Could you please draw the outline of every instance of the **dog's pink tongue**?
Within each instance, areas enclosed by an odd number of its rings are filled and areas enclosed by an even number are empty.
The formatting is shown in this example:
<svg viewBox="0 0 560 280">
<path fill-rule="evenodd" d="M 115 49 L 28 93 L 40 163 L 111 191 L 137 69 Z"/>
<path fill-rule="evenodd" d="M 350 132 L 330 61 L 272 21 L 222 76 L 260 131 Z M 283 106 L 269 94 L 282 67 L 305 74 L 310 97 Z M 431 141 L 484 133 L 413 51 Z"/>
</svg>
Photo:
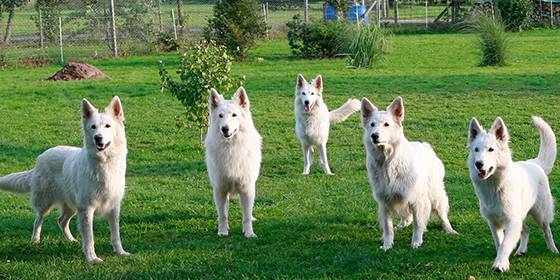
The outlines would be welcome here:
<svg viewBox="0 0 560 280">
<path fill-rule="evenodd" d="M 478 174 L 479 178 L 484 180 L 485 178 L 486 180 L 487 171 L 479 171 Z"/>
<path fill-rule="evenodd" d="M 311 108 L 310 105 L 304 105 L 304 109 L 306 112 L 310 112 Z"/>
</svg>

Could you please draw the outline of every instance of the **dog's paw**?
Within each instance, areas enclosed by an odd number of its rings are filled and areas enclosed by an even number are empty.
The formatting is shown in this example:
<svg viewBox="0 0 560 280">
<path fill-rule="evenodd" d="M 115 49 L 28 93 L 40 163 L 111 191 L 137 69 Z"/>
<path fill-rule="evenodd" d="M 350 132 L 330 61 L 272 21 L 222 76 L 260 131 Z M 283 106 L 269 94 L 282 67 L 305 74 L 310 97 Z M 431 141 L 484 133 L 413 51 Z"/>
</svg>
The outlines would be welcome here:
<svg viewBox="0 0 560 280">
<path fill-rule="evenodd" d="M 496 260 L 492 267 L 492 269 L 493 271 L 503 273 L 501 272 L 505 272 L 509 270 L 509 260 L 505 259 L 507 260 L 500 261 Z"/>
<path fill-rule="evenodd" d="M 384 244 L 379 248 L 386 252 L 387 251 L 393 248 L 393 243 L 391 242 L 384 242 Z"/>
<path fill-rule="evenodd" d="M 115 253 L 119 256 L 123 256 L 124 257 L 132 255 L 130 253 L 125 251 L 120 251 L 122 252 L 117 252 Z"/>
<path fill-rule="evenodd" d="M 32 239 L 31 242 L 32 245 L 38 245 L 40 243 L 40 239 Z"/>
<path fill-rule="evenodd" d="M 458 232 L 452 229 L 450 230 L 446 230 L 446 233 L 449 235 L 460 235 Z"/>
<path fill-rule="evenodd" d="M 518 251 L 517 251 L 515 255 L 516 256 L 521 257 L 526 255 L 526 252 Z"/>
<path fill-rule="evenodd" d="M 98 264 L 103 262 L 103 260 L 96 256 L 94 257 L 92 257 L 87 259 L 88 263 L 93 264 Z"/>
<path fill-rule="evenodd" d="M 551 248 L 549 248 L 552 253 L 555 254 L 559 254 L 559 250 L 555 247 Z"/>
<path fill-rule="evenodd" d="M 229 235 L 229 232 L 227 231 L 218 231 L 218 236 L 223 237 L 225 237 Z"/>
<path fill-rule="evenodd" d="M 308 171 L 306 172 L 302 172 L 302 174 L 300 175 L 304 176 L 309 175 L 310 172 Z"/>
<path fill-rule="evenodd" d="M 424 243 L 421 241 L 413 241 L 411 244 L 412 249 L 417 249 Z"/>
<path fill-rule="evenodd" d="M 257 235 L 255 233 L 251 232 L 252 233 L 244 233 L 244 236 L 247 238 L 257 238 Z"/>
</svg>

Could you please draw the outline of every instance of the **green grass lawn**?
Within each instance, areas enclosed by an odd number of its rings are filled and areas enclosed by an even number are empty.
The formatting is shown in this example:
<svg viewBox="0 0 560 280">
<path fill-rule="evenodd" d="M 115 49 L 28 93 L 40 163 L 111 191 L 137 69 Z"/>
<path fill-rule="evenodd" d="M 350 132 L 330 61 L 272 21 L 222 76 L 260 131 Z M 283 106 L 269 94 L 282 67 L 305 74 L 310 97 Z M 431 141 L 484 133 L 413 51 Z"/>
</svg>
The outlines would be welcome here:
<svg viewBox="0 0 560 280">
<path fill-rule="evenodd" d="M 162 57 L 171 69 L 177 60 L 175 55 L 125 58 L 96 62 L 96 66 L 112 77 L 105 80 L 66 82 L 42 81 L 57 70 L 57 66 L 35 69 L 17 69 L 0 72 L 0 175 L 31 168 L 40 152 L 55 145 L 81 145 L 79 102 L 85 96 L 99 107 L 105 107 L 113 95 L 119 95 L 124 103 L 129 145 L 127 192 L 122 208 L 122 235 L 124 247 L 134 255 L 125 259 L 111 254 L 109 230 L 105 218 L 95 223 L 96 252 L 106 262 L 93 266 L 84 261 L 80 243 L 67 243 L 56 225 L 56 212 L 44 223 L 42 244 L 34 246 L 29 243 L 34 215 L 28 204 L 29 196 L 0 193 L 0 279 L 40 278 L 45 279 L 70 278 L 90 279 L 141 278 L 175 279 L 194 278 L 297 278 L 467 279 L 470 275 L 480 279 L 558 279 L 560 275 L 560 258 L 548 252 L 540 231 L 531 220 L 529 250 L 525 257 L 511 257 L 511 271 L 502 276 L 490 271 L 495 252 L 490 232 L 478 212 L 478 203 L 468 176 L 466 161 L 467 126 L 471 117 L 476 116 L 487 128 L 497 115 L 502 116 L 509 127 L 515 160 L 537 156 L 538 133 L 531 123 L 530 115 L 540 115 L 560 133 L 560 52 L 555 50 L 560 42 L 560 30 L 512 33 L 512 55 L 509 66 L 502 68 L 477 68 L 479 54 L 474 47 L 476 37 L 466 34 L 398 35 L 393 38 L 387 61 L 375 70 L 346 69 L 344 60 L 301 60 L 291 57 L 286 41 L 262 42 L 251 56 L 264 58 L 264 62 L 235 63 L 234 73 L 248 77 L 246 84 L 256 125 L 264 139 L 262 171 L 258 184 L 254 226 L 259 238 L 248 240 L 242 237 L 239 204 L 234 202 L 230 210 L 230 237 L 221 238 L 216 235 L 216 215 L 203 159 L 204 151 L 198 144 L 195 132 L 177 127 L 175 118 L 183 114 L 183 108 L 171 96 L 159 94 L 156 61 Z M 395 248 L 386 253 L 379 249 L 381 234 L 364 164 L 365 156 L 358 114 L 332 128 L 328 151 L 335 176 L 325 176 L 316 162 L 309 177 L 301 177 L 302 157 L 294 131 L 293 92 L 297 72 L 309 78 L 321 72 L 325 82 L 325 101 L 333 109 L 349 98 L 366 96 L 383 109 L 397 94 L 405 97 L 405 128 L 408 139 L 430 141 L 446 166 L 446 184 L 451 206 L 450 220 L 460 236 L 446 236 L 437 221 L 431 222 L 422 247 L 417 250 L 410 249 L 411 229 L 396 231 Z M 560 195 L 560 170 L 555 168 L 550 177 L 552 192 L 557 199 Z M 560 226 L 558 222 L 552 225 L 556 240 L 560 243 Z M 74 220 L 70 228 L 78 235 Z"/>
</svg>

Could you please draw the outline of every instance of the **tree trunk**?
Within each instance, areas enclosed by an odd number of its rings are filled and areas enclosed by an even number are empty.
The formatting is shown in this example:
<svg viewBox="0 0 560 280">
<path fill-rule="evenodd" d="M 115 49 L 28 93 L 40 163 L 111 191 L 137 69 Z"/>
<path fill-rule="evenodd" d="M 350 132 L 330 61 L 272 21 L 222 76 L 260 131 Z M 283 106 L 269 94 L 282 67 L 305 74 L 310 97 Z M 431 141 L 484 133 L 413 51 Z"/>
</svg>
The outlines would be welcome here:
<svg viewBox="0 0 560 280">
<path fill-rule="evenodd" d="M 0 2 L 0 44 L 4 43 L 3 42 L 3 37 L 1 32 L 2 28 L 3 20 L 3 11 L 4 13 L 3 8 L 4 8 L 2 4 Z"/>
<path fill-rule="evenodd" d="M 178 16 L 179 29 L 179 33 L 181 37 L 184 37 L 185 21 L 185 13 L 183 0 L 177 0 Z"/>
<path fill-rule="evenodd" d="M 13 28 L 13 24 L 14 12 L 15 8 L 14 6 L 10 6 L 9 9 L 9 13 L 7 22 L 6 29 L 3 40 L 3 43 L 8 44 L 10 44 L 9 43 Z"/>
</svg>

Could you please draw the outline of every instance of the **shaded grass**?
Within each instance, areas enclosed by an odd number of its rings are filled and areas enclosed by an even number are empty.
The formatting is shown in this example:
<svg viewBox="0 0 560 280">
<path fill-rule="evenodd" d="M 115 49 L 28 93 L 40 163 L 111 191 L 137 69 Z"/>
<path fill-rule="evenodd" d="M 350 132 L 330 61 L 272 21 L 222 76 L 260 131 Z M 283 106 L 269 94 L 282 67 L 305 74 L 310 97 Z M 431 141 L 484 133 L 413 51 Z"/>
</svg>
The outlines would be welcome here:
<svg viewBox="0 0 560 280">
<path fill-rule="evenodd" d="M 480 215 L 465 163 L 468 121 L 473 115 L 487 125 L 499 114 L 509 126 L 515 160 L 537 156 L 538 133 L 531 123 L 530 115 L 540 115 L 558 132 L 560 128 L 560 75 L 560 52 L 550 51 L 560 43 L 560 31 L 536 31 L 512 35 L 511 64 L 507 67 L 476 67 L 480 55 L 475 48 L 475 34 L 395 35 L 387 61 L 374 70 L 346 69 L 344 59 L 326 60 L 298 60 L 292 57 L 285 41 L 262 43 L 251 55 L 265 60 L 234 64 L 234 73 L 247 76 L 246 84 L 256 125 L 264 139 L 263 166 L 257 189 L 255 232 L 260 236 L 255 241 L 242 238 L 239 206 L 235 201 L 230 209 L 231 237 L 217 238 L 214 206 L 203 160 L 204 154 L 197 142 L 197 132 L 177 128 L 174 117 L 183 113 L 180 103 L 158 91 L 157 62 L 162 57 L 169 67 L 176 65 L 175 55 L 143 57 L 98 61 L 95 65 L 109 75 L 111 79 L 79 82 L 47 82 L 42 80 L 56 71 L 56 67 L 0 71 L 0 175 L 32 167 L 37 155 L 53 145 L 80 145 L 79 108 L 81 98 L 86 97 L 99 107 L 106 105 L 114 94 L 120 95 L 124 105 L 129 143 L 127 191 L 122 214 L 122 232 L 124 247 L 134 255 L 122 259 L 111 254 L 109 231 L 105 219 L 95 223 L 96 251 L 106 262 L 93 267 L 85 263 L 78 243 L 66 243 L 56 225 L 54 213 L 45 221 L 42 245 L 29 246 L 33 215 L 27 202 L 29 197 L 0 193 L 0 278 L 92 279 L 137 278 L 177 279 L 192 278 L 315 278 L 464 279 L 471 275 L 479 279 L 509 278 L 554 279 L 559 277 L 560 259 L 547 251 L 540 231 L 530 222 L 531 239 L 527 256 L 512 259 L 511 271 L 503 277 L 490 271 L 495 252 L 490 233 Z M 357 115 L 331 129 L 329 156 L 335 176 L 324 176 L 316 162 L 309 177 L 300 176 L 302 165 L 301 152 L 294 132 L 293 91 L 296 75 L 300 72 L 305 75 L 322 74 L 325 81 L 325 100 L 331 108 L 339 107 L 347 98 L 366 96 L 378 106 L 384 107 L 397 95 L 403 95 L 406 107 L 405 128 L 408 139 L 430 141 L 446 165 L 446 183 L 451 205 L 450 219 L 460 236 L 447 237 L 436 220 L 430 223 L 424 245 L 417 251 L 410 250 L 411 229 L 396 232 L 395 249 L 387 253 L 382 252 L 375 204 L 371 197 L 364 164 L 365 155 L 361 141 L 362 133 Z M 560 172 L 555 168 L 550 177 L 553 195 L 559 198 Z M 560 228 L 556 222 L 552 229 L 559 241 Z M 77 234 L 74 221 L 71 229 Z"/>
</svg>

